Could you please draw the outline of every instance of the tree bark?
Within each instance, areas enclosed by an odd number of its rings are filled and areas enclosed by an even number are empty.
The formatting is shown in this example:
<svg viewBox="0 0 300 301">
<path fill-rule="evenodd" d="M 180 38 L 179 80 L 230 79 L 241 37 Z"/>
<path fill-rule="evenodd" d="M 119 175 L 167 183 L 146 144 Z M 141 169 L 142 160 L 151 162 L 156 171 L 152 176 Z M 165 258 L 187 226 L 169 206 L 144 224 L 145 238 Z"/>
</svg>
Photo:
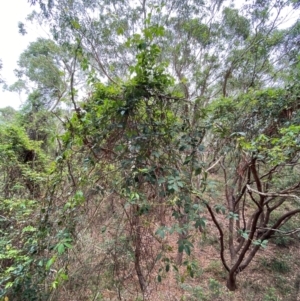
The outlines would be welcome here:
<svg viewBox="0 0 300 301">
<path fill-rule="evenodd" d="M 234 272 L 230 272 L 228 275 L 227 282 L 226 284 L 227 288 L 231 291 L 235 291 L 237 288 L 236 280 L 236 276 Z"/>
<path fill-rule="evenodd" d="M 135 237 L 134 241 L 135 245 L 135 261 L 134 259 L 135 268 L 138 278 L 140 287 L 143 294 L 143 296 L 147 288 L 147 284 L 144 276 L 142 271 L 141 262 L 142 237 L 141 236 L 141 228 L 140 221 L 138 213 L 138 207 L 137 207 L 135 212 L 133 212 L 133 217 L 135 233 Z"/>
</svg>

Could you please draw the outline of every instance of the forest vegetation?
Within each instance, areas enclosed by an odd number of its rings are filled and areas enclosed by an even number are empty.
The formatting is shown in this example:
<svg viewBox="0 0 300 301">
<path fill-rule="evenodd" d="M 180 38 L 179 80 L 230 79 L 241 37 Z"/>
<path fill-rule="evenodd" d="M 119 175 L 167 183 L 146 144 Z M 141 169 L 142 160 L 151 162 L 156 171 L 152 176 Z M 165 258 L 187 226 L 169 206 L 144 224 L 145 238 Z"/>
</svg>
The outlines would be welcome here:
<svg viewBox="0 0 300 301">
<path fill-rule="evenodd" d="M 47 0 L 30 0 L 33 11 L 24 23 L 19 23 L 20 34 L 26 35 L 30 23 L 37 24 L 49 32 L 48 38 L 37 38 L 19 57 L 16 83 L 9 84 L 0 79 L 4 89 L 17 93 L 26 93 L 26 100 L 18 112 L 10 107 L 0 109 L 0 301 L 85 300 L 230 300 L 295 301 L 300 299 L 300 61 L 300 25 L 298 0 L 163 0 Z"/>
</svg>

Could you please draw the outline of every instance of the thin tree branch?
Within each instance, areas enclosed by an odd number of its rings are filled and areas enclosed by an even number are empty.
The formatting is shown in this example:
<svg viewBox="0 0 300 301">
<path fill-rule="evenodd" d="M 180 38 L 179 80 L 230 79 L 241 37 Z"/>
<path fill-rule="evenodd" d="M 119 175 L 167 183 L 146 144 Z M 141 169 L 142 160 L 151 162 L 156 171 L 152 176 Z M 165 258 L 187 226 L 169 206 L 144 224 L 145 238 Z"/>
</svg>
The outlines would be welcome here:
<svg viewBox="0 0 300 301">
<path fill-rule="evenodd" d="M 225 251 L 224 244 L 224 234 L 217 220 L 216 219 L 214 214 L 211 208 L 207 203 L 206 206 L 211 216 L 214 223 L 218 229 L 220 236 L 220 244 L 221 248 L 220 253 L 221 260 L 225 269 L 229 272 L 230 270 L 226 262 L 224 255 L 224 249 Z"/>
<path fill-rule="evenodd" d="M 264 193 L 259 191 L 252 188 L 251 188 L 249 184 L 246 185 L 249 192 L 253 192 L 258 194 L 258 195 L 266 197 L 290 197 L 294 198 L 298 200 L 300 200 L 300 197 L 296 195 L 292 194 L 288 194 L 274 193 Z"/>
<path fill-rule="evenodd" d="M 214 164 L 204 171 L 207 172 L 209 171 L 216 166 L 220 161 L 222 158 L 223 160 L 223 156 L 221 156 Z"/>
</svg>

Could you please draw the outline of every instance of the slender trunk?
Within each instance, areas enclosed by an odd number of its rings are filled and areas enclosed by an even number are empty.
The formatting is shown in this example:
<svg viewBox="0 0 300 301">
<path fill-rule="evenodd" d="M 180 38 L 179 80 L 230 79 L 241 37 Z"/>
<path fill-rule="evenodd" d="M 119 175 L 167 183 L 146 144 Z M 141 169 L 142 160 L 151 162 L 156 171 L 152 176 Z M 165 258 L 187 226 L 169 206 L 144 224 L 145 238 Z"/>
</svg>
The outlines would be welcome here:
<svg viewBox="0 0 300 301">
<path fill-rule="evenodd" d="M 229 229 L 228 227 L 229 233 L 229 237 L 228 235 L 229 243 L 229 247 L 231 260 L 231 264 L 233 264 L 235 260 L 236 254 L 234 246 L 234 234 L 235 230 L 234 228 L 235 224 L 235 220 L 232 218 L 230 219 L 229 220 Z M 234 210 L 235 210 L 234 205 L 234 200 L 233 191 L 230 190 L 230 195 L 228 195 L 228 201 L 227 199 L 229 210 L 229 211 L 235 213 Z"/>
<path fill-rule="evenodd" d="M 187 216 L 185 213 L 180 219 L 179 225 L 180 223 L 180 228 L 183 228 L 186 224 L 188 220 Z M 179 252 L 178 250 L 176 261 L 178 265 L 182 265 L 183 259 L 183 252 Z M 179 234 L 179 240 L 183 240 L 187 238 L 188 234 L 187 232 L 185 233 L 183 233 Z"/>
<path fill-rule="evenodd" d="M 230 219 L 229 222 L 229 248 L 230 252 L 231 264 L 233 264 L 235 260 L 236 255 L 234 245 L 234 225 L 235 221 L 232 219 Z"/>
<path fill-rule="evenodd" d="M 230 291 L 235 291 L 237 288 L 236 280 L 236 276 L 235 272 L 231 271 L 230 272 L 228 275 L 227 281 L 226 285 L 227 287 Z"/>
<path fill-rule="evenodd" d="M 160 201 L 159 210 L 159 214 L 161 226 L 165 226 L 166 224 L 166 207 L 164 202 L 164 198 L 160 198 L 159 203 Z"/>
<path fill-rule="evenodd" d="M 132 213 L 136 215 L 132 218 L 134 219 L 135 233 L 135 261 L 134 259 L 135 268 L 139 282 L 140 287 L 143 294 L 146 292 L 147 286 L 145 278 L 142 271 L 141 262 L 141 254 L 142 244 L 141 229 L 140 220 L 139 216 L 137 212 Z"/>
</svg>

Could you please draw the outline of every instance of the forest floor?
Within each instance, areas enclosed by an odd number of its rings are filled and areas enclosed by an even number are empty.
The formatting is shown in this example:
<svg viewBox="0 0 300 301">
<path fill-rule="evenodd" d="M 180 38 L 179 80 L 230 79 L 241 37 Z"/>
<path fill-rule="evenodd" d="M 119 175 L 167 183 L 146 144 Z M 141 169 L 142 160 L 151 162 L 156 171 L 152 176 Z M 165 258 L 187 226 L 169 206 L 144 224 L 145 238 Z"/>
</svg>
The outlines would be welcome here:
<svg viewBox="0 0 300 301">
<path fill-rule="evenodd" d="M 134 253 L 126 238 L 130 233 L 120 234 L 119 229 L 120 221 L 115 219 L 111 208 L 99 210 L 90 205 L 85 217 L 90 221 L 80 233 L 78 243 L 69 255 L 69 280 L 57 290 L 50 301 L 77 301 L 86 300 L 97 301 L 101 300 L 148 301 L 224 301 L 228 300 L 237 301 L 300 301 L 300 242 L 299 235 L 295 238 L 283 237 L 270 240 L 266 248 L 260 250 L 247 268 L 238 275 L 237 279 L 238 289 L 232 293 L 226 287 L 226 272 L 221 263 L 220 256 L 219 234 L 210 217 L 204 214 L 207 221 L 205 230 L 201 232 L 195 229 L 190 231 L 190 239 L 193 244 L 191 255 L 183 253 L 182 266 L 173 264 L 178 261 L 178 234 L 167 234 L 163 241 L 163 255 L 160 260 L 156 260 L 157 255 L 161 252 L 161 244 L 156 241 L 153 234 L 157 229 L 149 227 L 143 235 L 142 263 L 145 269 L 149 271 L 145 276 L 148 286 L 144 296 L 140 292 L 140 287 L 134 264 Z M 224 225 L 229 222 L 225 216 L 218 215 L 219 222 Z M 171 217 L 166 221 L 166 226 L 174 225 L 175 220 Z M 191 277 L 188 266 L 192 268 L 194 277 Z M 105 223 L 102 221 L 105 215 Z"/>
<path fill-rule="evenodd" d="M 281 300 L 294 301 L 300 301 L 300 243 L 294 240 L 290 240 L 287 242 L 281 242 L 284 246 L 279 246 L 275 243 L 270 242 L 266 249 L 261 249 L 248 267 L 243 272 L 238 275 L 238 289 L 234 292 L 230 292 L 226 287 L 226 272 L 221 263 L 219 249 L 219 240 L 218 235 L 212 225 L 212 221 L 208 220 L 207 229 L 207 234 L 199 234 L 199 238 L 194 240 L 194 249 L 191 256 L 184 255 L 183 261 L 187 260 L 194 263 L 195 272 L 193 278 L 189 276 L 186 267 L 181 267 L 178 272 L 165 273 L 165 277 L 160 284 L 156 285 L 149 299 L 154 301 L 165 300 L 178 300 L 195 301 L 199 300 L 208 301 L 218 300 L 249 301 L 277 301 Z M 170 244 L 176 248 L 177 242 L 175 238 L 170 238 Z"/>
</svg>

